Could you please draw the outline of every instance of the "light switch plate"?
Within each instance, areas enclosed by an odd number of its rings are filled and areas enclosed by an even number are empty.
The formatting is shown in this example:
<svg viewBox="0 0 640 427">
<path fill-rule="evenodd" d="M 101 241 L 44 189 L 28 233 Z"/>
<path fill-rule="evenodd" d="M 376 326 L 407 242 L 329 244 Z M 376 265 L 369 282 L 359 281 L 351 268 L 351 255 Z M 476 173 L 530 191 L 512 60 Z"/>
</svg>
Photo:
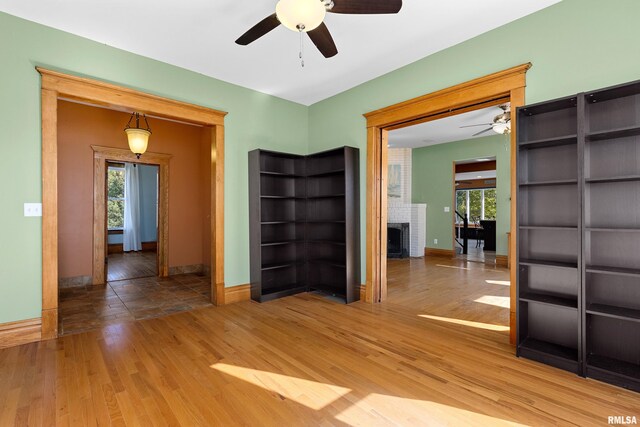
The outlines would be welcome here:
<svg viewBox="0 0 640 427">
<path fill-rule="evenodd" d="M 24 216 L 27 217 L 41 217 L 42 215 L 42 204 L 40 203 L 24 203 Z"/>
<path fill-rule="evenodd" d="M 450 212 L 450 207 L 444 207 L 444 212 Z"/>
</svg>

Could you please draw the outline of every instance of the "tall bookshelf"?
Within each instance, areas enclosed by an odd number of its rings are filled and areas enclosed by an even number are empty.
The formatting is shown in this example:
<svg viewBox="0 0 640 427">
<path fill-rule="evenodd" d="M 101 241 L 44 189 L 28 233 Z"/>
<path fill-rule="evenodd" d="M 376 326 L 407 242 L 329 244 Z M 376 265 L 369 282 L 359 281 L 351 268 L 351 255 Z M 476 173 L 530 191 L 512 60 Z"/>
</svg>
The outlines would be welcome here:
<svg viewBox="0 0 640 427">
<path fill-rule="evenodd" d="M 578 101 L 575 96 L 550 102 L 527 106 L 518 110 L 518 296 L 518 355 L 537 360 L 576 373 L 581 373 L 579 302 L 580 227 L 579 156 L 577 122 Z"/>
<path fill-rule="evenodd" d="M 306 291 L 321 291 L 349 303 L 359 299 L 360 286 L 358 150 L 350 146 L 305 156 L 261 150 L 249 152 L 251 289 L 252 299 L 261 302 Z"/>
<path fill-rule="evenodd" d="M 518 355 L 544 362 L 576 373 L 640 391 L 640 81 L 580 94 L 576 96 L 518 108 L 518 225 L 520 234 L 518 252 Z"/>
<path fill-rule="evenodd" d="M 585 93 L 584 136 L 584 265 L 585 335 L 584 346 L 586 375 L 640 391 L 640 82 Z"/>
<path fill-rule="evenodd" d="M 282 153 L 254 151 L 249 154 L 250 235 L 251 281 L 251 298 L 257 301 L 265 301 L 306 291 L 305 242 L 306 196 L 305 157 Z"/>
</svg>

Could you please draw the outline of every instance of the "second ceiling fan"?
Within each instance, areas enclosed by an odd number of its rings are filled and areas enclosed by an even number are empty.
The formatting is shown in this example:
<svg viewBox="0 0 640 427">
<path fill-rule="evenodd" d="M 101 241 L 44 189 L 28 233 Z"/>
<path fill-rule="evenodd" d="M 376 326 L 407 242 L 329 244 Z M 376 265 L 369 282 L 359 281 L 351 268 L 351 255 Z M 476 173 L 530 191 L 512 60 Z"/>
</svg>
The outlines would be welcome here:
<svg viewBox="0 0 640 427">
<path fill-rule="evenodd" d="M 323 21 L 327 12 L 345 14 L 394 14 L 399 12 L 402 7 L 402 0 L 279 0 L 276 5 L 275 12 L 258 23 L 236 40 L 238 45 L 247 45 L 273 30 L 281 24 L 290 30 L 302 33 L 306 32 L 311 40 L 326 59 L 332 57 L 339 53 L 330 33 Z"/>
</svg>

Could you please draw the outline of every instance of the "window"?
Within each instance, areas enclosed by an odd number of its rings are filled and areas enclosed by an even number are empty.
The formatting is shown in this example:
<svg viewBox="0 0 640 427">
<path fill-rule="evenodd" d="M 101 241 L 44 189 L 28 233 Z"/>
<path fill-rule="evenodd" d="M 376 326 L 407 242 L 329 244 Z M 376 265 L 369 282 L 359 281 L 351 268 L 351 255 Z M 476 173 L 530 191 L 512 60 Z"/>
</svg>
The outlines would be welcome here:
<svg viewBox="0 0 640 427">
<path fill-rule="evenodd" d="M 456 209 L 458 213 L 463 216 L 467 216 L 470 222 L 478 220 L 496 220 L 496 189 L 474 189 L 472 190 L 456 190 Z M 462 219 L 456 215 L 456 222 L 463 223 Z"/>
<path fill-rule="evenodd" d="M 109 166 L 107 172 L 107 226 L 109 230 L 119 229 L 123 229 L 124 225 L 124 209 L 125 201 L 124 197 L 125 181 L 124 167 Z"/>
</svg>

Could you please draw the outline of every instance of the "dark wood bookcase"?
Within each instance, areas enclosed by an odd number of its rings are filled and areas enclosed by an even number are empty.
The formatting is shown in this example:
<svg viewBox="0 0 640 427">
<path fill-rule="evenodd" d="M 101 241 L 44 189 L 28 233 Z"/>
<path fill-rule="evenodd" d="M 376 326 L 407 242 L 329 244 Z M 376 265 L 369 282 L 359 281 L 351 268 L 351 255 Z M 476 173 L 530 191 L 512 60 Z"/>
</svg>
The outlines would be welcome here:
<svg viewBox="0 0 640 427">
<path fill-rule="evenodd" d="M 249 153 L 249 177 L 251 296 L 253 300 L 261 302 L 306 291 L 320 291 L 339 298 L 348 303 L 358 300 L 360 295 L 359 150 L 350 146 L 337 149 L 305 156 L 261 150 L 254 150 Z"/>
<path fill-rule="evenodd" d="M 517 293 L 518 315 L 518 355 L 544 362 L 576 373 L 640 391 L 640 81 L 523 107 L 518 109 L 518 273 Z"/>
<path fill-rule="evenodd" d="M 583 345 L 585 356 L 585 375 L 640 391 L 640 82 L 585 93 L 584 130 L 584 264 L 583 269 L 584 291 L 584 311 L 583 318 L 585 333 Z"/>
<path fill-rule="evenodd" d="M 518 354 L 580 374 L 580 319 L 579 312 L 580 216 L 579 165 L 577 125 L 577 97 L 568 98 L 524 107 L 518 110 L 518 289 Z"/>
</svg>

